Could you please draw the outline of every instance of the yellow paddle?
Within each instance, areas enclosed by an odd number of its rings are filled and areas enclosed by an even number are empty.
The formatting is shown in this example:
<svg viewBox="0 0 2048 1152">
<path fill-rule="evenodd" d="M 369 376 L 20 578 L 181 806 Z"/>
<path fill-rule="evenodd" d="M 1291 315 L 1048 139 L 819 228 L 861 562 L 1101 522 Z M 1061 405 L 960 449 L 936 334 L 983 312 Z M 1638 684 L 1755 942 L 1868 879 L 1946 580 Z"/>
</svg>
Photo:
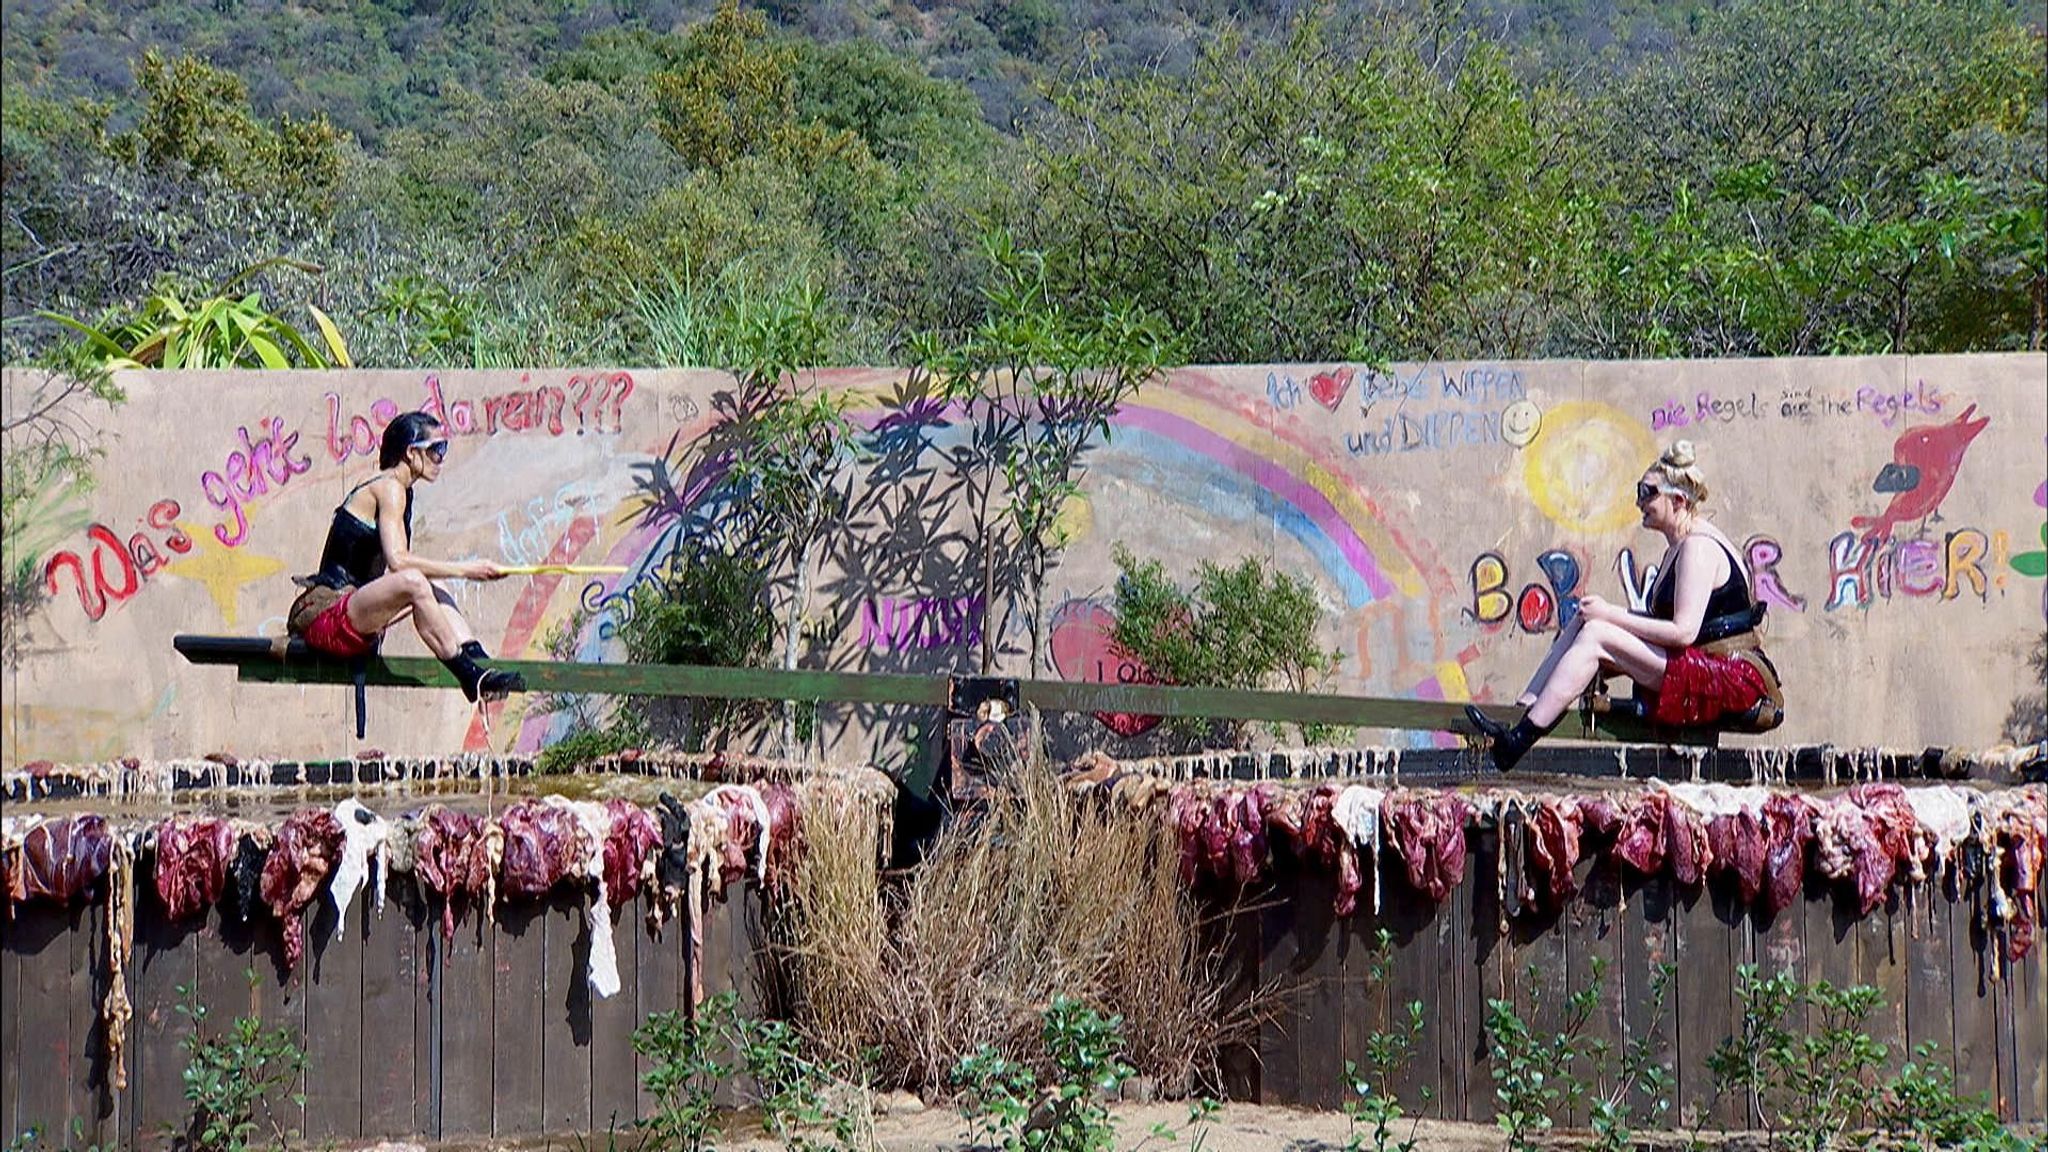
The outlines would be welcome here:
<svg viewBox="0 0 2048 1152">
<path fill-rule="evenodd" d="M 522 565 L 501 566 L 500 570 L 509 575 L 563 574 L 568 575 L 609 575 L 622 574 L 628 571 L 628 566 L 620 565 L 528 564 Z"/>
</svg>

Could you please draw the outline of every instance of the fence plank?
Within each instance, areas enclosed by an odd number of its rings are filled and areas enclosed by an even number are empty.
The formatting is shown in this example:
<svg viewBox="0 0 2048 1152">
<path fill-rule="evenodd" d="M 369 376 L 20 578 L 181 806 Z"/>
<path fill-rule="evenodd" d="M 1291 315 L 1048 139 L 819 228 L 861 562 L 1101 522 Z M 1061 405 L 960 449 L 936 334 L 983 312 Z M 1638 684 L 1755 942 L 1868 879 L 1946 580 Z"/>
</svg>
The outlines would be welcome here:
<svg viewBox="0 0 2048 1152">
<path fill-rule="evenodd" d="M 1972 899 L 1967 898 L 1950 905 L 1951 962 L 1957 1091 L 1961 1095 L 1983 1094 L 1995 1103 L 2002 1098 L 1998 1079 L 1996 1031 L 1999 1017 L 1998 984 L 1992 978 L 1996 942 L 1984 931 Z"/>
<path fill-rule="evenodd" d="M 136 946 L 132 966 L 135 976 L 134 1015 L 130 1042 L 134 1071 L 130 1083 L 129 1111 L 134 1115 L 133 1132 L 137 1147 L 166 1147 L 171 1127 L 182 1128 L 187 1112 L 183 1096 L 182 1072 L 187 1058 L 181 1042 L 191 1031 L 191 1021 L 180 1009 L 182 988 L 196 988 L 199 949 L 194 935 L 206 924 L 202 916 L 181 923 L 170 922 L 151 881 L 145 879 L 136 898 Z"/>
<path fill-rule="evenodd" d="M 393 1137 L 419 1133 L 431 1118 L 418 1114 L 418 1009 L 426 1000 L 418 947 L 427 923 L 414 880 L 404 875 L 388 882 L 385 909 L 366 913 L 361 922 L 362 950 L 361 999 L 362 1039 L 362 1136 Z"/>
<path fill-rule="evenodd" d="M 1497 921 L 1477 927 L 1475 917 L 1476 870 L 1468 867 L 1466 880 L 1448 895 L 1446 915 L 1441 921 L 1445 961 L 1438 978 L 1449 1043 L 1440 1050 L 1445 1093 L 1444 1116 L 1454 1118 L 1469 1118 L 1470 1102 L 1475 1096 L 1490 1092 L 1490 1085 L 1478 1056 L 1486 1042 L 1483 1026 L 1483 984 L 1480 978 L 1477 933 L 1482 930 L 1490 936 L 1497 932 Z"/>
<path fill-rule="evenodd" d="M 1740 1112 L 1739 1101 L 1717 1099 L 1709 1059 L 1722 1040 L 1737 1031 L 1737 1015 L 1733 1000 L 1737 941 L 1743 926 L 1728 877 L 1719 877 L 1695 892 L 1678 891 L 1674 917 L 1678 935 L 1677 960 L 1685 978 L 1678 988 L 1683 992 L 1669 1008 L 1676 1013 L 1679 1052 L 1678 1119 L 1681 1124 L 1719 1127 L 1732 1122 Z"/>
<path fill-rule="evenodd" d="M 543 903 L 539 923 L 543 944 L 541 977 L 540 1054 L 541 1062 L 542 1132 L 588 1132 L 591 1120 L 591 1050 L 593 995 L 588 982 L 588 966 L 593 944 L 582 913 L 593 894 L 583 884 L 560 884 Z"/>
<path fill-rule="evenodd" d="M 1223 1004 L 1240 1006 L 1263 994 L 1262 967 L 1263 954 L 1262 914 L 1234 901 L 1203 928 L 1225 957 L 1224 964 L 1228 985 Z M 1226 1047 L 1219 1056 L 1220 1083 L 1215 1087 L 1226 1099 L 1256 1102 L 1265 1099 L 1262 1067 L 1259 1062 L 1259 1029 Z"/>
<path fill-rule="evenodd" d="M 1522 945 L 1530 938 L 1527 925 L 1510 924 L 1506 936 L 1501 931 L 1505 909 L 1501 900 L 1502 869 L 1507 868 L 1511 881 L 1516 863 L 1504 857 L 1501 838 L 1490 833 L 1478 841 L 1482 848 L 1470 857 L 1471 913 L 1466 928 L 1471 940 L 1472 987 L 1469 1010 L 1480 1013 L 1474 1031 L 1478 1041 L 1470 1046 L 1465 1099 L 1455 1111 L 1457 1118 L 1489 1123 L 1496 1114 L 1489 1036 L 1485 1028 L 1487 1000 L 1498 999 L 1516 1004 L 1519 1013 L 1527 959 Z"/>
<path fill-rule="evenodd" d="M 1656 965 L 1675 960 L 1674 885 L 1666 872 L 1653 877 L 1624 879 L 1622 964 L 1623 974 L 1622 1028 L 1625 1042 L 1641 1041 L 1652 1060 L 1673 1069 L 1675 1080 L 1685 1075 L 1677 1043 L 1674 1005 L 1681 1000 L 1692 975 L 1680 969 L 1668 1002 L 1657 1012 L 1651 998 L 1651 981 Z M 1639 1084 L 1630 1095 L 1635 1115 L 1648 1115 L 1661 1099 L 1674 1118 L 1680 1106 L 1675 1087 L 1659 1098 Z"/>
<path fill-rule="evenodd" d="M 1297 1098 L 1306 1107 L 1333 1108 L 1338 1103 L 1342 1070 L 1342 1025 L 1340 925 L 1333 912 L 1335 879 L 1307 866 L 1300 868 L 1292 899 L 1296 906 L 1294 929 L 1297 968 L 1303 984 L 1300 993 L 1300 1011 L 1293 1029 L 1296 1042 Z"/>
<path fill-rule="evenodd" d="M 70 963 L 69 910 L 38 902 L 17 907 L 5 937 L 7 949 L 19 958 L 21 1060 L 23 1068 L 35 1073 L 22 1077 L 14 1100 L 16 1133 L 34 1130 L 57 1141 L 67 1140 L 68 1085 L 73 1074 L 73 1055 L 67 987 Z"/>
<path fill-rule="evenodd" d="M 642 936 L 639 953 L 641 961 L 636 974 L 636 1027 L 656 1012 L 677 1012 L 684 1008 L 687 992 L 684 977 L 685 951 L 688 941 L 688 922 L 684 917 L 664 924 L 659 938 L 647 937 L 644 928 L 635 933 Z M 634 1070 L 637 1082 L 637 1110 L 640 1117 L 650 1116 L 655 1103 L 653 1095 L 644 1087 L 644 1077 L 652 1068 L 652 1060 L 635 1052 Z M 636 907 L 643 915 L 648 903 L 656 898 L 650 893 L 643 893 Z"/>
<path fill-rule="evenodd" d="M 6 923 L 5 947 L 0 949 L 0 1127 L 9 1138 L 22 1131 L 20 1072 L 26 1065 L 22 1031 L 19 1026 L 23 971 L 22 956 L 14 940 L 15 924 Z"/>
<path fill-rule="evenodd" d="M 492 1127 L 497 1136 L 539 1132 L 545 1119 L 542 1045 L 545 986 L 545 905 L 524 899 L 501 907 L 495 935 L 495 1027 L 492 1037 Z M 460 1053 L 444 1048 L 443 1061 L 455 1059 Z"/>
<path fill-rule="evenodd" d="M 2011 987 L 2013 1005 L 2009 1016 L 2013 1025 L 2014 1048 L 2013 1065 L 2018 1075 L 2012 1094 L 2013 1114 L 2021 1123 L 2048 1124 L 2048 956 L 2044 956 L 2044 945 L 2038 940 L 2025 959 L 2013 966 Z"/>
<path fill-rule="evenodd" d="M 1949 906 L 1951 902 L 1940 885 L 1930 885 L 1917 893 L 1914 906 L 1907 918 L 1907 938 L 1905 942 L 1906 1043 L 1910 1050 L 1928 1042 L 1940 1046 L 1936 1060 L 1953 1072 L 1955 1064 L 1954 1039 L 1954 1000 Z"/>
<path fill-rule="evenodd" d="M 1367 1048 L 1373 1036 L 1389 1029 L 1389 1001 L 1385 979 L 1374 979 L 1377 934 L 1381 924 L 1372 906 L 1370 870 L 1365 871 L 1366 889 L 1360 895 L 1356 914 L 1342 922 L 1347 939 L 1338 981 L 1343 1009 L 1338 1068 L 1341 1073 L 1347 1063 L 1357 1067 L 1359 1075 L 1366 1077 L 1375 1093 L 1385 1093 L 1389 1087 L 1370 1071 Z M 1339 1103 L 1353 1099 L 1349 1079 L 1340 1075 L 1338 1085 Z"/>
<path fill-rule="evenodd" d="M 1904 935 L 1907 906 L 1896 896 L 1885 906 L 1858 920 L 1853 927 L 1856 982 L 1876 988 L 1883 996 L 1864 1026 L 1870 1038 L 1886 1047 L 1886 1058 L 1880 1066 L 1884 1077 L 1894 1076 L 1908 1059 L 1907 988 L 1908 973 Z"/>
<path fill-rule="evenodd" d="M 1621 893 L 1619 871 L 1598 855 L 1581 861 L 1577 872 L 1581 893 L 1566 906 L 1563 923 L 1571 942 L 1568 950 L 1574 986 L 1585 987 L 1597 978 L 1599 985 L 1598 1005 L 1584 1028 L 1587 1040 L 1607 1046 L 1608 1057 L 1590 1078 L 1592 1091 L 1602 1098 L 1613 1093 L 1619 1081 L 1624 1052 L 1622 1018 L 1624 1001 L 1621 938 L 1618 916 Z M 1573 1113 L 1574 1124 L 1590 1124 L 1590 1102 Z"/>
<path fill-rule="evenodd" d="M 1295 929 L 1300 909 L 1298 900 L 1290 898 L 1289 886 L 1284 880 L 1266 894 L 1266 905 L 1260 913 L 1261 952 L 1260 981 L 1282 992 L 1281 1010 L 1260 1026 L 1259 1057 L 1261 1072 L 1261 1100 L 1268 1102 L 1297 1100 L 1300 1092 L 1300 1060 L 1298 1030 L 1304 1014 L 1299 967 L 1299 935 Z"/>
<path fill-rule="evenodd" d="M 1437 976 L 1442 960 L 1435 922 L 1444 914 L 1427 896 L 1410 886 L 1404 871 L 1392 868 L 1384 892 L 1387 905 L 1386 923 L 1394 938 L 1391 997 L 1397 1020 L 1411 1002 L 1420 1000 L 1424 1007 L 1423 1028 L 1408 1062 L 1395 1081 L 1397 1096 L 1411 1115 L 1436 1116 L 1441 1108 L 1440 1051 L 1445 1040 L 1438 1016 Z M 1284 1102 L 1285 1098 L 1269 1091 L 1264 1098 L 1273 1102 Z"/>
<path fill-rule="evenodd" d="M 349 910 L 354 930 L 344 930 L 331 900 L 324 896 L 316 900 L 307 933 L 303 999 L 306 1013 L 305 1050 L 307 1060 L 305 1133 L 309 1140 L 354 1138 L 362 1134 L 363 1075 L 365 1066 L 363 925 L 368 915 L 361 892 Z"/>
<path fill-rule="evenodd" d="M 610 997 L 593 1001 L 590 1044 L 592 1093 L 590 1106 L 593 1133 L 629 1130 L 637 1114 L 637 1065 L 630 1037 L 638 1023 L 637 996 L 643 955 L 657 951 L 659 946 L 647 938 L 637 914 L 641 906 L 637 900 L 614 911 L 606 907 L 605 914 L 612 917 L 621 989 Z"/>
<path fill-rule="evenodd" d="M 439 1059 L 437 1137 L 492 1135 L 495 1117 L 498 1011 L 498 932 L 479 908 L 456 926 L 452 941 L 442 935 L 437 915 L 429 915 L 428 930 L 441 968 L 434 975 L 434 989 L 440 993 L 440 1004 L 431 1006 L 438 1024 L 438 1051 L 430 1050 L 428 1066 L 422 1070 L 425 1078 L 433 1078 L 435 1054 Z"/>
</svg>

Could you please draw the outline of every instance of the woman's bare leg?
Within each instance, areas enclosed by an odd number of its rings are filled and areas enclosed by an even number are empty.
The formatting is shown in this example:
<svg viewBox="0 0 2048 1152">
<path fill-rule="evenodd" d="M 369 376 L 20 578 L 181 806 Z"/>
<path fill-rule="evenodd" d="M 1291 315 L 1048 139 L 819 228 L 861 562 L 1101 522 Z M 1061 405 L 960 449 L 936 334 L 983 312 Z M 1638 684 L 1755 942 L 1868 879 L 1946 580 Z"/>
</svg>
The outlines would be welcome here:
<svg viewBox="0 0 2048 1152">
<path fill-rule="evenodd" d="M 1578 636 L 1585 617 L 1575 613 L 1571 620 L 1558 635 L 1524 691 L 1514 702 L 1518 705 L 1526 707 L 1536 702 L 1542 690 L 1547 684 L 1565 653 Z"/>
<path fill-rule="evenodd" d="M 1527 714 L 1527 720 L 1543 728 L 1555 724 L 1593 681 L 1603 661 L 1613 665 L 1645 689 L 1656 691 L 1663 681 L 1667 661 L 1666 652 L 1612 623 L 1587 621 L 1561 655 Z"/>
<path fill-rule="evenodd" d="M 415 571 L 408 570 L 386 574 L 357 589 L 350 598 L 348 612 L 350 624 L 365 635 L 382 631 L 410 614 L 414 627 L 427 647 L 437 658 L 446 659 L 455 656 L 463 643 L 472 637 L 468 625 L 427 578 Z"/>
</svg>

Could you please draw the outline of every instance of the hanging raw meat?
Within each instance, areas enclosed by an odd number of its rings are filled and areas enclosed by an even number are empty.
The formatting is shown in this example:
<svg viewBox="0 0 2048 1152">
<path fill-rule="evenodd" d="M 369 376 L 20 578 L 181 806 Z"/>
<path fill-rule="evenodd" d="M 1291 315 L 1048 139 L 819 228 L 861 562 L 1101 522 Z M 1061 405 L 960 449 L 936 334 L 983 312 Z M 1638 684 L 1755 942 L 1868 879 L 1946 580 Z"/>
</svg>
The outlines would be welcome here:
<svg viewBox="0 0 2048 1152">
<path fill-rule="evenodd" d="M 156 835 L 154 887 L 171 921 L 180 920 L 203 913 L 205 909 L 220 900 L 226 889 L 229 868 L 236 853 L 236 833 L 229 820 L 219 818 L 171 819 L 160 826 Z"/>
</svg>

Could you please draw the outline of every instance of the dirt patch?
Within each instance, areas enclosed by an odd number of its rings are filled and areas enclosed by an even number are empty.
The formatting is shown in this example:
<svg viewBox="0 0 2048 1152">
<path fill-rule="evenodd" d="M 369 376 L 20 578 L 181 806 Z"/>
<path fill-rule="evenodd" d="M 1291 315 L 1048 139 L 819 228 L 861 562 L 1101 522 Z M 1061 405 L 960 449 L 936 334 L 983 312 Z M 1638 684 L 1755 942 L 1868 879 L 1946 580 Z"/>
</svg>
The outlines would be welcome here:
<svg viewBox="0 0 2048 1152">
<path fill-rule="evenodd" d="M 1121 1152 L 1188 1152 L 1198 1134 L 1203 1152 L 1342 1152 L 1350 1131 L 1343 1113 L 1246 1104 L 1227 1104 L 1198 1129 L 1187 1128 L 1188 1109 L 1184 1103 L 1122 1104 L 1114 1110 Z M 959 1114 L 945 1107 L 925 1107 L 900 1096 L 887 1112 L 876 1117 L 875 1136 L 880 1152 L 968 1152 L 967 1126 Z M 614 1146 L 621 1152 L 637 1147 L 629 1134 L 621 1135 L 614 1145 L 602 1133 L 513 1140 L 355 1146 L 383 1152 L 610 1152 Z M 1503 1132 L 1489 1124 L 1423 1120 L 1413 1130 L 1416 1152 L 1498 1152 L 1506 1146 Z M 785 1145 L 750 1127 L 716 1141 L 721 1152 L 783 1152 Z M 1754 1144 L 1754 1137 L 1702 1132 L 1698 1146 L 1729 1152 Z M 1642 1147 L 1675 1149 L 1689 1144 L 1688 1134 L 1648 1133 Z M 1553 1144 L 1571 1148 L 1590 1134 L 1556 1133 Z M 1171 1143 L 1151 1133 L 1161 1123 L 1181 1133 Z M 1392 1141 L 1410 1138 L 1407 1123 L 1391 1134 Z"/>
</svg>

